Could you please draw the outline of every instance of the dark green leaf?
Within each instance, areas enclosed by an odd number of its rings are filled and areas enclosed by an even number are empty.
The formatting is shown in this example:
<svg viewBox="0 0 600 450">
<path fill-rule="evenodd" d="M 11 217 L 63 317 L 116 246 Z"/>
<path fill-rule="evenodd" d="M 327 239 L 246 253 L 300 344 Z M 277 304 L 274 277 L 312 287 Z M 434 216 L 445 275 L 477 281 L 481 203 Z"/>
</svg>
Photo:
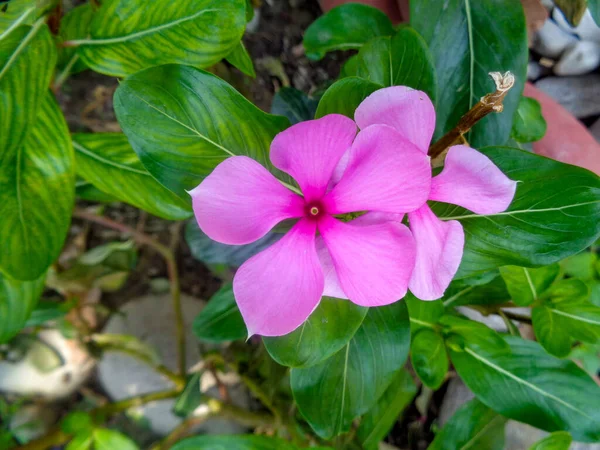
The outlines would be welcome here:
<svg viewBox="0 0 600 450">
<path fill-rule="evenodd" d="M 78 175 L 90 182 L 103 192 L 107 193 L 125 202 L 163 218 L 175 220 L 187 218 L 191 215 L 191 208 L 189 200 L 183 200 L 157 182 L 143 166 L 124 135 L 119 133 L 101 133 L 87 134 L 79 133 L 72 136 L 75 152 Z"/>
<path fill-rule="evenodd" d="M 571 435 L 567 432 L 554 432 L 545 438 L 532 445 L 528 450 L 569 450 L 572 440 Z"/>
<path fill-rule="evenodd" d="M 45 274 L 38 279 L 33 281 L 20 281 L 14 280 L 0 273 L 0 344 L 9 340 L 21 330 L 34 309 L 43 290 Z"/>
<path fill-rule="evenodd" d="M 252 60 L 242 41 L 240 41 L 233 51 L 227 55 L 226 60 L 231 64 L 238 69 L 243 73 L 255 79 L 256 74 Z"/>
<path fill-rule="evenodd" d="M 453 281 L 445 293 L 443 299 L 443 305 L 447 308 L 465 305 L 489 305 L 505 303 L 511 299 L 504 281 L 497 271 L 491 273 L 486 271 L 485 275 L 494 275 L 483 284 L 473 283 L 468 283 L 472 278 L 467 278 Z"/>
<path fill-rule="evenodd" d="M 532 309 L 532 322 L 536 338 L 548 353 L 561 358 L 565 357 L 571 352 L 571 338 L 567 329 L 561 316 L 553 314 L 552 310 L 544 306 L 539 306 Z"/>
<path fill-rule="evenodd" d="M 94 9 L 91 2 L 85 3 L 74 8 L 64 15 L 60 22 L 59 39 L 61 43 L 69 40 L 82 39 L 89 37 L 90 24 L 94 15 Z M 76 52 L 75 47 L 59 47 L 59 52 L 57 66 L 69 73 L 74 74 L 86 69 L 87 67 Z"/>
<path fill-rule="evenodd" d="M 223 286 L 218 292 L 213 295 L 208 303 L 195 319 L 193 325 L 193 331 L 197 338 L 204 341 L 215 342 L 229 341 L 248 338 L 248 332 L 235 300 L 231 282 Z"/>
<path fill-rule="evenodd" d="M 413 334 L 424 327 L 431 328 L 439 321 L 444 312 L 444 308 L 441 300 L 431 301 L 423 301 L 418 299 L 410 293 L 403 299 L 407 303 L 408 311 L 409 309 L 411 332 Z"/>
<path fill-rule="evenodd" d="M 328 114 L 341 114 L 353 119 L 355 110 L 362 101 L 372 93 L 384 86 L 356 77 L 348 77 L 337 81 L 327 89 L 320 101 L 315 115 L 316 119 L 322 117 Z"/>
<path fill-rule="evenodd" d="M 75 306 L 75 302 L 60 302 L 42 299 L 40 300 L 27 321 L 24 327 L 32 327 L 45 324 L 50 321 L 53 321 L 64 318 L 67 313 Z"/>
<path fill-rule="evenodd" d="M 587 0 L 553 0 L 555 5 L 559 8 L 571 26 L 575 27 L 579 24 L 585 13 L 587 6 Z"/>
<path fill-rule="evenodd" d="M 524 306 L 530 305 L 539 298 L 541 294 L 545 292 L 556 279 L 559 275 L 560 267 L 557 263 L 549 266 L 533 269 L 524 267 L 510 266 L 501 267 L 500 272 L 510 294 L 511 298 L 517 305 Z"/>
<path fill-rule="evenodd" d="M 196 410 L 203 400 L 203 395 L 200 389 L 201 372 L 197 372 L 190 376 L 184 389 L 177 399 L 173 407 L 173 412 L 178 416 L 185 418 L 189 416 L 194 410 Z"/>
<path fill-rule="evenodd" d="M 411 362 L 415 371 L 424 384 L 433 390 L 437 390 L 443 382 L 449 366 L 448 356 L 447 356 L 443 338 L 437 333 L 430 329 L 425 328 L 420 330 L 412 336 L 411 345 Z"/>
<path fill-rule="evenodd" d="M 456 126 L 460 117 L 479 101 L 481 97 L 495 90 L 494 84 L 489 76 L 489 72 L 510 71 L 516 76 L 516 83 L 504 100 L 504 111 L 500 114 L 490 114 L 478 123 L 467 136 L 469 142 L 475 149 L 488 145 L 503 145 L 508 139 L 526 77 L 528 54 L 527 35 L 524 12 L 520 4 L 512 0 L 423 0 L 410 3 L 410 23 L 421 35 L 429 46 L 437 72 L 438 94 L 435 140 Z"/>
<path fill-rule="evenodd" d="M 212 74 L 188 66 L 166 65 L 148 69 L 134 74 L 121 83 L 115 94 L 114 100 L 117 117 L 122 128 L 145 167 L 159 182 L 186 200 L 190 198 L 186 191 L 194 188 L 223 160 L 232 155 L 245 155 L 255 159 L 264 166 L 275 172 L 268 158 L 270 143 L 274 136 L 289 125 L 289 121 L 282 117 L 270 115 L 262 112 L 226 83 Z"/>
<path fill-rule="evenodd" d="M 275 361 L 283 365 L 293 367 L 310 367 L 325 360 L 345 346 L 354 335 L 366 316 L 368 308 L 358 306 L 347 300 L 323 297 L 318 307 L 298 329 L 287 335 L 274 338 L 263 338 L 266 348 Z"/>
<path fill-rule="evenodd" d="M 95 71 L 114 76 L 126 76 L 148 67 L 176 63 L 199 67 L 209 67 L 229 54 L 239 42 L 245 29 L 245 0 L 182 0 L 174 2 L 135 0 L 105 0 L 95 15 L 90 26 L 91 38 L 78 41 L 78 52 L 86 64 Z"/>
<path fill-rule="evenodd" d="M 96 429 L 93 434 L 95 450 L 138 450 L 137 444 L 129 438 L 121 433 L 113 430 L 105 429 Z"/>
<path fill-rule="evenodd" d="M 308 368 L 291 369 L 291 384 L 294 397 L 300 412 L 319 436 L 327 439 L 349 430 L 352 421 L 372 408 L 383 394 L 405 362 L 408 355 L 410 339 L 408 312 L 404 302 L 397 302 L 389 306 L 371 308 L 362 324 L 350 342 L 333 356 L 319 364 Z"/>
<path fill-rule="evenodd" d="M 281 439 L 264 436 L 254 436 L 250 435 L 242 436 L 213 436 L 208 435 L 204 436 L 197 436 L 189 438 L 179 442 L 172 447 L 172 450 L 296 450 L 295 446 Z"/>
<path fill-rule="evenodd" d="M 309 26 L 304 35 L 303 43 L 308 57 L 314 59 L 321 59 L 328 51 L 355 49 L 359 48 L 374 37 L 392 35 L 394 31 L 391 21 L 384 13 L 373 7 L 356 3 L 350 3 L 333 8 L 327 13 L 320 17 Z"/>
<path fill-rule="evenodd" d="M 570 336 L 576 340 L 592 343 L 597 342 L 600 338 L 600 307 L 594 305 L 586 301 L 573 302 L 566 301 L 552 302 L 545 306 L 554 317 L 559 319 Z"/>
<path fill-rule="evenodd" d="M 270 113 L 287 117 L 292 124 L 313 119 L 315 116 L 315 112 L 317 107 L 318 101 L 309 97 L 302 92 L 294 88 L 288 87 L 282 87 L 274 96 Z"/>
<path fill-rule="evenodd" d="M 119 202 L 119 200 L 115 197 L 103 192 L 89 182 L 80 179 L 75 182 L 75 193 L 77 198 L 94 202 L 108 203 Z"/>
<path fill-rule="evenodd" d="M 466 236 L 465 251 L 457 277 L 463 277 L 505 265 L 532 266 L 549 265 L 583 250 L 593 243 L 600 233 L 600 178 L 592 172 L 520 150 L 503 147 L 491 147 L 482 150 L 508 177 L 519 182 L 514 200 L 506 212 L 487 215 L 475 215 L 462 208 L 445 204 L 434 204 L 434 209 L 442 220 L 458 219 L 464 227 Z"/>
<path fill-rule="evenodd" d="M 471 449 L 504 450 L 504 430 L 507 419 L 493 411 L 478 400 L 473 399 L 458 409 L 448 422 L 436 436 L 428 450 L 464 450 Z"/>
<path fill-rule="evenodd" d="M 385 438 L 402 412 L 411 402 L 417 392 L 417 388 L 409 372 L 403 369 L 399 372 L 375 406 L 366 413 L 362 418 L 357 433 L 358 438 L 366 450 L 376 450 L 380 441 Z"/>
<path fill-rule="evenodd" d="M 452 315 L 446 315 L 441 318 L 439 322 L 443 327 L 443 333 L 446 339 L 451 339 L 450 343 L 453 348 L 461 348 L 469 347 L 479 348 L 479 346 L 484 346 L 484 348 L 489 346 L 499 350 L 502 349 L 508 351 L 508 346 L 499 334 L 484 324 Z"/>
<path fill-rule="evenodd" d="M 519 102 L 515 116 L 511 132 L 511 137 L 520 143 L 527 143 L 540 140 L 546 134 L 547 125 L 541 111 L 541 106 L 537 100 L 522 96 Z"/>
<path fill-rule="evenodd" d="M 510 347 L 508 352 L 503 348 L 476 340 L 476 336 L 472 336 L 468 345 L 461 351 L 449 345 L 451 359 L 458 373 L 466 384 L 482 402 L 508 418 L 524 422 L 547 431 L 565 430 L 570 432 L 576 440 L 587 442 L 596 442 L 600 437 L 600 411 L 597 406 L 600 402 L 600 387 L 583 371 L 570 361 L 555 358 L 547 354 L 539 344 L 514 337 L 505 338 Z"/>
<path fill-rule="evenodd" d="M 408 86 L 426 92 L 434 103 L 436 99 L 436 74 L 432 57 L 422 37 L 413 29 L 409 27 L 402 27 L 393 37 L 381 37 L 368 41 L 360 50 L 352 65 L 345 68 L 345 73 L 356 76 L 387 87 L 397 85 Z"/>
</svg>

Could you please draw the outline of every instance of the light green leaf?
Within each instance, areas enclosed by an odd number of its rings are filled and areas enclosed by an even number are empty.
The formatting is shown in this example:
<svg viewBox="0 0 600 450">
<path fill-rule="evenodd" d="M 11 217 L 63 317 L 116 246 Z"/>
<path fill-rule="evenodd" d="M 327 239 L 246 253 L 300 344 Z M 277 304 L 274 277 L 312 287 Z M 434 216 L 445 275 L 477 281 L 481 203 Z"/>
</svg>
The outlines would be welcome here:
<svg viewBox="0 0 600 450">
<path fill-rule="evenodd" d="M 572 256 L 561 261 L 561 265 L 566 275 L 586 281 L 591 280 L 595 278 L 595 266 L 598 259 L 595 253 L 588 251 L 583 252 Z"/>
<path fill-rule="evenodd" d="M 318 307 L 298 329 L 287 335 L 274 338 L 262 338 L 265 346 L 272 358 L 280 364 L 292 367 L 309 367 L 324 361 L 345 346 L 354 335 L 366 316 L 368 308 L 358 306 L 347 300 L 323 297 Z"/>
<path fill-rule="evenodd" d="M 507 288 L 512 300 L 518 305 L 523 306 L 529 305 L 536 301 L 550 286 L 559 276 L 560 267 L 557 263 L 549 266 L 533 269 L 524 267 L 510 266 L 500 267 L 500 273 L 506 284 Z"/>
<path fill-rule="evenodd" d="M 392 35 L 394 31 L 391 21 L 384 13 L 373 7 L 356 3 L 348 3 L 334 8 L 313 22 L 304 33 L 304 39 L 303 43 L 308 57 L 314 59 L 321 59 L 328 51 L 355 49 L 359 48 L 374 37 Z"/>
<path fill-rule="evenodd" d="M 555 5 L 559 8 L 571 26 L 575 27 L 579 24 L 585 13 L 587 6 L 587 0 L 553 0 Z"/>
<path fill-rule="evenodd" d="M 532 322 L 535 334 L 537 339 L 547 352 L 555 356 L 562 358 L 567 356 L 571 350 L 571 338 L 568 330 L 565 326 L 564 322 L 560 315 L 555 315 L 551 309 L 544 306 L 539 306 L 532 309 Z"/>
<path fill-rule="evenodd" d="M 6 342 L 14 336 L 24 327 L 27 320 L 30 316 L 36 305 L 43 290 L 45 274 L 36 280 L 30 281 L 18 281 L 0 273 L 0 343 Z"/>
<path fill-rule="evenodd" d="M 362 324 L 350 342 L 333 356 L 319 364 L 308 368 L 291 369 L 291 383 L 292 391 L 300 412 L 318 435 L 326 439 L 348 431 L 353 420 L 373 407 L 386 390 L 405 362 L 408 355 L 410 336 L 408 314 L 405 302 L 398 302 L 385 307 L 371 308 Z"/>
<path fill-rule="evenodd" d="M 491 147 L 479 150 L 490 158 L 509 178 L 518 181 L 517 190 L 513 201 L 507 211 L 495 214 L 477 215 L 459 207 L 446 204 L 435 204 L 434 209 L 442 220 L 460 220 L 465 230 L 465 250 L 458 274 L 459 278 L 506 265 L 531 266 L 549 265 L 585 249 L 595 241 L 600 233 L 600 178 L 592 172 L 520 150 L 503 147 Z"/>
<path fill-rule="evenodd" d="M 243 73 L 255 79 L 256 74 L 252 60 L 249 54 L 242 41 L 240 41 L 233 51 L 227 55 L 226 60 L 231 64 L 238 69 Z"/>
<path fill-rule="evenodd" d="M 61 420 L 60 427 L 63 432 L 69 434 L 90 434 L 93 428 L 93 421 L 91 416 L 89 413 L 81 411 L 75 411 L 70 413 Z"/>
<path fill-rule="evenodd" d="M 271 109 L 271 113 L 287 117 L 292 125 L 303 121 L 312 120 L 315 116 L 315 111 L 317 107 L 318 101 L 309 97 L 302 92 L 294 88 L 288 87 L 283 87 L 278 90 L 273 98 Z"/>
<path fill-rule="evenodd" d="M 590 296 L 590 291 L 587 285 L 581 280 L 573 278 L 560 280 L 553 284 L 542 296 L 545 299 L 551 299 L 552 303 L 557 304 L 561 302 L 573 303 L 577 303 L 588 300 Z"/>
<path fill-rule="evenodd" d="M 377 450 L 379 442 L 385 438 L 402 412 L 411 402 L 417 392 L 417 388 L 410 374 L 407 370 L 404 369 L 399 372 L 375 406 L 364 415 L 357 430 L 357 436 L 365 450 Z"/>
<path fill-rule="evenodd" d="M 444 380 L 449 367 L 449 363 L 443 338 L 436 332 L 427 328 L 420 330 L 412 336 L 411 345 L 411 362 L 414 369 L 418 376 L 427 387 L 436 390 L 440 387 Z"/>
<path fill-rule="evenodd" d="M 158 0 L 105 0 L 95 15 L 90 26 L 90 38 L 72 42 L 78 45 L 78 53 L 86 64 L 95 71 L 109 75 L 122 77 L 153 66 L 176 63 L 199 67 L 209 67 L 229 54 L 239 43 L 245 28 L 245 0 L 182 0 L 175 2 L 165 2 Z"/>
<path fill-rule="evenodd" d="M 83 433 L 74 436 L 73 439 L 69 442 L 65 448 L 65 450 L 86 450 L 90 449 L 93 443 L 93 436 L 87 433 Z"/>
<path fill-rule="evenodd" d="M 469 449 L 504 450 L 504 430 L 507 419 L 493 411 L 478 400 L 473 399 L 458 409 L 448 422 L 437 435 L 427 450 L 465 450 Z"/>
<path fill-rule="evenodd" d="M 554 432 L 545 438 L 532 445 L 528 450 L 569 450 L 572 440 L 571 435 L 567 432 Z"/>
<path fill-rule="evenodd" d="M 555 317 L 559 317 L 561 322 L 569 333 L 575 340 L 579 340 L 584 342 L 595 343 L 600 339 L 600 307 L 594 305 L 588 302 L 574 302 L 563 301 L 559 302 L 552 302 L 546 306 Z"/>
<path fill-rule="evenodd" d="M 119 199 L 162 218 L 176 220 L 187 218 L 191 215 L 191 208 L 189 200 L 185 201 L 171 192 L 156 181 L 144 167 L 130 145 L 125 135 L 118 133 L 99 133 L 89 134 L 77 133 L 72 136 L 76 159 L 78 175 L 90 182 L 102 191 Z"/>
<path fill-rule="evenodd" d="M 95 450 L 138 450 L 138 447 L 136 443 L 128 437 L 117 431 L 106 429 L 98 429 L 94 431 L 93 435 Z"/>
<path fill-rule="evenodd" d="M 4 2 L 0 8 L 0 41 L 10 34 L 14 30 L 21 25 L 31 25 L 53 4 L 53 0 L 10 0 L 8 3 Z"/>
<path fill-rule="evenodd" d="M 235 155 L 245 155 L 255 159 L 264 166 L 276 173 L 268 158 L 270 142 L 277 133 L 289 126 L 288 119 L 262 112 L 226 83 L 212 74 L 188 66 L 176 65 L 165 65 L 144 70 L 129 77 L 121 83 L 115 94 L 114 100 L 117 117 L 124 132 L 147 170 L 162 184 L 187 201 L 189 197 L 186 191 L 195 188 L 222 160 Z"/>
<path fill-rule="evenodd" d="M 379 89 L 383 88 L 383 86 L 360 78 L 351 76 L 337 81 L 327 89 L 320 101 L 315 115 L 316 119 L 322 117 L 328 114 L 341 114 L 353 119 L 355 110 L 362 101 L 372 93 Z"/>
<path fill-rule="evenodd" d="M 75 182 L 75 189 L 76 197 L 81 199 L 90 201 L 95 202 L 107 203 L 120 202 L 117 198 L 101 191 L 96 187 L 90 183 L 84 180 L 80 179 Z"/>
<path fill-rule="evenodd" d="M 208 303 L 198 315 L 195 319 L 193 325 L 193 331 L 197 338 L 204 341 L 213 342 L 231 341 L 240 339 L 244 339 L 248 337 L 248 332 L 241 314 L 238 308 L 235 300 L 231 283 L 228 283 L 223 286 L 213 295 Z"/>
<path fill-rule="evenodd" d="M 246 435 L 234 436 L 222 436 L 207 435 L 192 437 L 181 441 L 174 445 L 171 450 L 266 450 L 296 450 L 296 447 L 286 441 L 274 437 Z"/>
<path fill-rule="evenodd" d="M 408 293 L 404 299 L 407 305 L 409 311 L 410 319 L 411 332 L 413 335 L 424 327 L 432 329 L 444 313 L 444 307 L 441 300 L 429 301 L 423 301 L 416 298 L 412 293 Z"/>
<path fill-rule="evenodd" d="M 541 106 L 537 100 L 522 96 L 519 102 L 515 116 L 511 132 L 511 137 L 520 143 L 527 143 L 540 140 L 546 134 L 547 125 L 541 111 Z"/>
<path fill-rule="evenodd" d="M 95 13 L 94 8 L 91 3 L 85 3 L 74 8 L 64 15 L 60 22 L 59 36 L 58 36 L 60 43 L 71 40 L 87 38 L 89 35 L 90 25 Z M 76 52 L 76 48 L 72 47 L 64 47 L 60 46 L 59 50 L 57 66 L 68 74 L 73 74 L 78 73 L 88 68 Z"/>
<path fill-rule="evenodd" d="M 466 137 L 472 147 L 479 148 L 488 145 L 503 145 L 509 137 L 514 116 L 517 109 L 526 78 L 528 55 L 527 30 L 522 6 L 513 0 L 422 0 L 410 2 L 410 24 L 424 39 L 430 49 L 437 72 L 438 95 L 436 113 L 436 129 L 434 140 L 439 138 L 454 127 L 460 118 L 486 94 L 495 91 L 495 86 L 488 73 L 510 71 L 515 75 L 516 83 L 504 100 L 504 108 L 502 114 L 491 114 L 478 122 Z"/>
</svg>

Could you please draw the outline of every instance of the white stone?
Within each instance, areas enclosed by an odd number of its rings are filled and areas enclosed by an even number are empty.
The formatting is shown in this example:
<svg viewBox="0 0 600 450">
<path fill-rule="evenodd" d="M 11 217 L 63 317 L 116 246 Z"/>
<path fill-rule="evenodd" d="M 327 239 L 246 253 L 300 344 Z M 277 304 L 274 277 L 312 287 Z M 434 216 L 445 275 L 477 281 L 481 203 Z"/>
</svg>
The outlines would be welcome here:
<svg viewBox="0 0 600 450">
<path fill-rule="evenodd" d="M 533 38 L 532 47 L 535 51 L 546 57 L 556 59 L 560 56 L 567 47 L 574 45 L 577 41 L 575 37 L 564 31 L 555 23 L 551 20 L 547 20 L 541 29 L 536 32 Z"/>
<path fill-rule="evenodd" d="M 581 76 L 563 77 L 547 77 L 540 80 L 535 84 L 536 87 L 552 97 L 575 116 L 580 118 L 592 116 L 600 113 L 600 74 L 593 73 Z"/>
<path fill-rule="evenodd" d="M 554 67 L 555 74 L 562 76 L 582 75 L 590 72 L 600 66 L 600 44 L 595 42 L 587 41 L 578 41 L 576 44 L 566 50 L 561 57 L 559 62 Z"/>
<path fill-rule="evenodd" d="M 571 27 L 568 23 L 561 11 L 556 7 L 553 12 L 552 17 L 561 29 L 566 32 L 578 35 L 581 40 L 586 41 L 592 41 L 600 44 L 600 28 L 595 22 L 588 8 L 577 27 Z"/>
</svg>

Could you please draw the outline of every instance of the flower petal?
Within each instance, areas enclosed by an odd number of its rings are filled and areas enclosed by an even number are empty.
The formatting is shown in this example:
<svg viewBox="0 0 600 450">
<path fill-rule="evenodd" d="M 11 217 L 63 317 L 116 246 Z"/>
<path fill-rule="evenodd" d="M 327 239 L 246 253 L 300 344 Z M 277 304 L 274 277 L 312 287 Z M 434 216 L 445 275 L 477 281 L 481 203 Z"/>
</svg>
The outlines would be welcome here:
<svg viewBox="0 0 600 450">
<path fill-rule="evenodd" d="M 431 169 L 428 157 L 392 128 L 385 125 L 373 125 L 361 131 L 356 138 L 349 152 L 349 159 L 347 167 L 340 181 L 322 200 L 330 214 L 364 211 L 378 211 L 399 213 L 413 211 L 425 203 L 429 194 L 431 179 Z"/>
<path fill-rule="evenodd" d="M 412 293 L 421 300 L 434 300 L 442 297 L 444 292 L 452 280 L 458 269 L 462 257 L 464 245 L 464 232 L 461 224 L 457 221 L 442 221 L 438 219 L 428 206 L 425 205 L 419 209 L 409 214 L 410 227 L 416 242 L 416 262 L 409 286 Z"/>
<path fill-rule="evenodd" d="M 244 156 L 236 156 L 227 159 L 218 165 L 210 175 L 198 186 L 188 193 L 192 196 L 193 209 L 199 226 L 211 239 L 222 243 L 239 245 L 252 242 L 264 236 L 271 228 L 284 219 L 300 217 L 304 214 L 304 200 L 285 187 L 261 165 L 252 159 Z"/>
<path fill-rule="evenodd" d="M 358 107 L 355 112 L 355 121 L 361 130 L 371 125 L 378 124 L 385 124 L 391 126 L 423 152 L 427 153 L 435 127 L 435 112 L 432 102 L 424 92 L 416 90 L 403 86 L 393 86 L 376 91 L 365 99 Z"/>
<path fill-rule="evenodd" d="M 236 301 L 247 326 L 250 336 L 256 334 L 264 336 L 280 336 L 292 332 L 306 320 L 318 305 L 324 289 L 324 277 L 318 258 L 315 245 L 316 222 L 302 219 L 277 243 L 246 261 L 239 269 L 234 277 L 233 288 Z"/>
<path fill-rule="evenodd" d="M 509 178 L 487 157 L 473 148 L 463 145 L 458 145 L 450 148 L 447 154 L 443 171 L 432 180 L 430 199 L 442 202 L 454 204 L 464 207 L 478 214 L 492 214 L 504 211 L 508 208 L 515 194 L 517 183 Z"/>
<path fill-rule="evenodd" d="M 342 155 L 349 149 L 356 134 L 357 128 L 355 123 L 350 119 L 344 116 L 336 114 L 331 114 L 316 120 L 301 122 L 278 134 L 271 144 L 270 157 L 274 166 L 292 176 L 298 183 L 307 201 L 319 199 L 325 192 L 333 172 Z"/>
<path fill-rule="evenodd" d="M 372 225 L 353 226 L 328 216 L 319 220 L 319 229 L 329 252 L 341 287 L 350 300 L 358 305 L 370 307 L 390 304 L 400 299 L 406 294 L 409 280 L 414 266 L 415 256 L 415 247 L 414 240 L 408 228 L 396 222 L 389 222 Z"/>
<path fill-rule="evenodd" d="M 331 256 L 321 236 L 318 236 L 316 242 L 317 251 L 323 272 L 324 276 L 324 289 L 323 296 L 345 299 L 348 298 L 341 287 Z"/>
</svg>

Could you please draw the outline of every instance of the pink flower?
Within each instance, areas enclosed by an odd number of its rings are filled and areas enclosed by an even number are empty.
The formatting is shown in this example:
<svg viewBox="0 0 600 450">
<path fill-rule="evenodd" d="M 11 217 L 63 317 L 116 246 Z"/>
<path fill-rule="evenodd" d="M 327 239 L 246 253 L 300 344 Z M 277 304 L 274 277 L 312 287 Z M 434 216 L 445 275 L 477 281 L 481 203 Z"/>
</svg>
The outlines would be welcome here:
<svg viewBox="0 0 600 450">
<path fill-rule="evenodd" d="M 506 210 L 514 197 L 517 183 L 511 180 L 496 167 L 490 159 L 466 145 L 458 145 L 450 148 L 447 154 L 443 171 L 433 179 L 428 199 L 461 206 L 478 214 L 494 214 Z M 456 273 L 463 255 L 464 233 L 462 226 L 457 220 L 443 221 L 437 218 L 428 205 L 424 205 L 418 209 L 408 214 L 410 227 L 416 242 L 417 251 L 415 268 L 409 284 L 410 291 L 421 300 L 434 300 L 441 297 Z M 355 121 L 361 129 L 381 124 L 389 125 L 426 154 L 435 128 L 435 112 L 432 104 L 426 93 L 401 86 L 395 86 L 376 91 L 361 103 L 355 113 Z"/>
<path fill-rule="evenodd" d="M 286 187 L 257 162 L 245 156 L 234 156 L 220 163 L 210 175 L 190 193 L 196 218 L 201 229 L 212 239 L 225 244 L 247 244 L 259 239 L 278 223 L 287 219 L 300 219 L 280 241 L 246 261 L 236 273 L 233 284 L 236 300 L 251 335 L 279 336 L 291 332 L 304 322 L 315 309 L 323 295 L 338 295 L 362 306 L 378 306 L 393 303 L 406 295 L 415 260 L 415 244 L 409 229 L 398 222 L 390 221 L 381 214 L 411 212 L 422 206 L 430 192 L 431 172 L 428 157 L 398 132 L 386 125 L 374 125 L 356 134 L 356 123 L 342 115 L 329 115 L 320 119 L 299 123 L 276 136 L 271 146 L 270 158 L 273 165 L 294 178 L 300 187 L 303 197 Z M 334 215 L 367 211 L 360 219 L 345 223 L 337 219 Z"/>
</svg>

